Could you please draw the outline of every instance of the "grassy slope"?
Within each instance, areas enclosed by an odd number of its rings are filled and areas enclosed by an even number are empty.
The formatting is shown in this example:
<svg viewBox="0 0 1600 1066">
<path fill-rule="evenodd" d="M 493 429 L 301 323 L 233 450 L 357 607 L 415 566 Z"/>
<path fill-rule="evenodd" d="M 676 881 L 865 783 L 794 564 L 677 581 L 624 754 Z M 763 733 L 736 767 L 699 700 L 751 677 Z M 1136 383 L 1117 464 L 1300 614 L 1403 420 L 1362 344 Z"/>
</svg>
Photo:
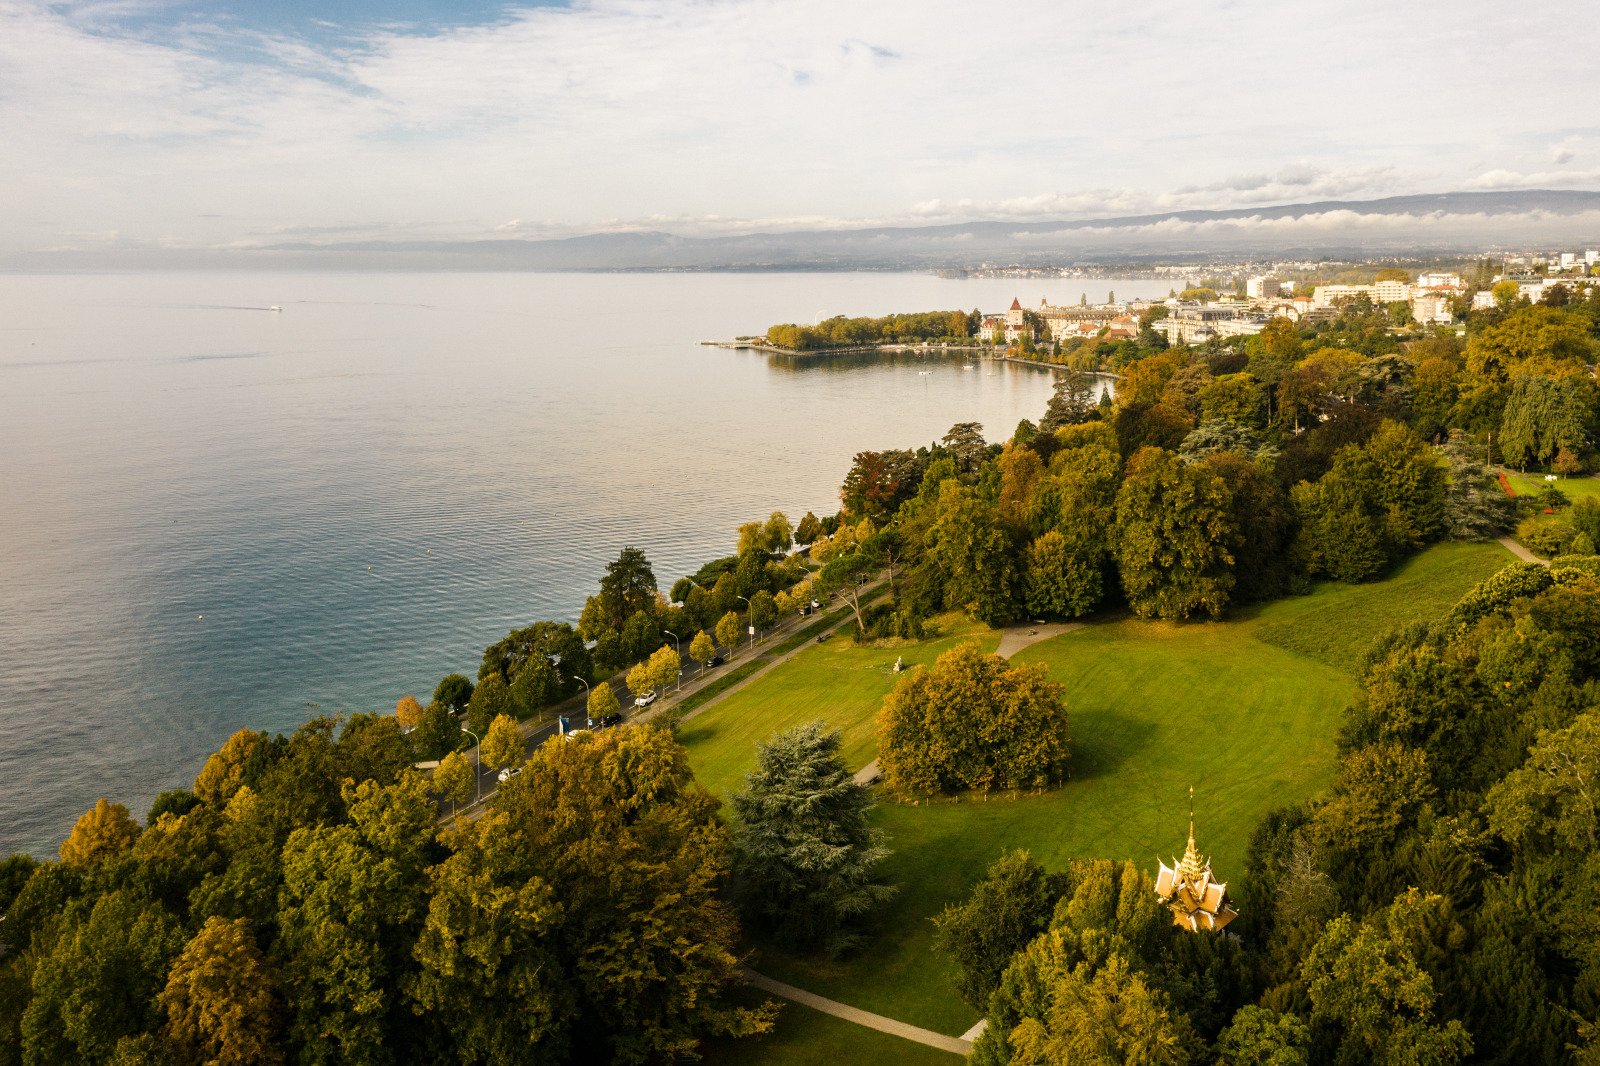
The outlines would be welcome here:
<svg viewBox="0 0 1600 1066">
<path fill-rule="evenodd" d="M 810 648 L 681 726 L 680 738 L 690 751 L 697 777 L 709 789 L 724 796 L 742 787 L 744 777 L 755 765 L 755 744 L 783 729 L 819 718 L 844 731 L 843 754 L 851 767 L 863 766 L 875 756 L 875 715 L 894 682 L 893 666 L 898 655 L 909 665 L 927 663 L 962 640 L 977 637 L 987 652 L 997 647 L 998 635 L 984 627 L 950 615 L 937 621 L 943 635 L 927 642 L 887 648 L 859 648 L 842 635 Z"/>
<path fill-rule="evenodd" d="M 1074 857 L 1130 858 L 1146 866 L 1183 848 L 1188 785 L 1196 786 L 1199 839 L 1223 878 L 1237 875 L 1252 828 L 1269 808 L 1314 796 L 1331 779 L 1334 731 L 1356 679 L 1350 674 L 1370 640 L 1392 624 L 1431 616 L 1511 558 L 1501 547 L 1491 545 L 1441 545 L 1411 561 L 1388 581 L 1364 586 L 1322 585 L 1310 596 L 1281 601 L 1220 623 L 1173 626 L 1125 620 L 1105 622 L 1027 649 L 1017 659 L 1044 662 L 1067 689 L 1076 746 L 1074 779 L 1057 792 L 1035 797 L 881 806 L 874 815 L 894 852 L 885 871 L 902 891 L 859 954 L 832 965 L 765 951 L 756 964 L 772 976 L 872 1011 L 950 1034 L 965 1031 L 977 1014 L 956 999 L 931 941 L 930 916 L 963 894 L 1004 848 L 1025 847 L 1050 866 Z M 870 756 L 870 717 L 860 711 L 867 690 L 838 684 L 845 660 L 826 670 L 818 648 L 796 657 L 793 674 L 775 688 L 778 672 L 739 694 L 742 725 L 720 721 L 724 706 L 705 713 L 710 734 L 686 738 L 697 770 L 717 789 L 737 780 L 735 752 L 763 734 L 745 731 L 749 724 L 805 719 L 819 713 L 835 722 L 848 716 L 858 732 L 846 748 L 855 766 Z M 924 660 L 921 649 L 905 649 L 907 662 Z"/>
</svg>

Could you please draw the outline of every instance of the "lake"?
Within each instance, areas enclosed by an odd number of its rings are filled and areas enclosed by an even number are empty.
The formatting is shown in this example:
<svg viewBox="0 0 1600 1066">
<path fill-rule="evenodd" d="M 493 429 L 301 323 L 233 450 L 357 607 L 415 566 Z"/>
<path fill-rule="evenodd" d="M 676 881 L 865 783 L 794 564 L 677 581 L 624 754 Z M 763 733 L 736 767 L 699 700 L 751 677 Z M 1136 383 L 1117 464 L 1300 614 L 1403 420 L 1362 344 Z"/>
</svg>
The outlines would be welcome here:
<svg viewBox="0 0 1600 1066">
<path fill-rule="evenodd" d="M 949 280 L 910 274 L 228 274 L 0 276 L 0 843 L 0 850 L 52 855 L 78 815 L 105 794 L 141 818 L 157 791 L 188 784 L 208 753 L 240 726 L 287 732 L 311 714 L 390 708 L 406 692 L 426 700 L 439 677 L 455 669 L 475 676 L 481 649 L 514 626 L 545 618 L 574 620 L 605 566 L 625 544 L 647 551 L 661 587 L 734 547 L 736 525 L 772 512 L 829 514 L 855 451 L 929 444 L 957 421 L 981 421 L 992 441 L 1042 414 L 1054 379 L 1048 369 L 947 358 L 785 360 L 700 345 L 783 322 L 907 311 L 1078 302 L 1082 281 Z M 1169 282 L 1095 281 L 1089 297 L 1165 295 Z"/>
</svg>

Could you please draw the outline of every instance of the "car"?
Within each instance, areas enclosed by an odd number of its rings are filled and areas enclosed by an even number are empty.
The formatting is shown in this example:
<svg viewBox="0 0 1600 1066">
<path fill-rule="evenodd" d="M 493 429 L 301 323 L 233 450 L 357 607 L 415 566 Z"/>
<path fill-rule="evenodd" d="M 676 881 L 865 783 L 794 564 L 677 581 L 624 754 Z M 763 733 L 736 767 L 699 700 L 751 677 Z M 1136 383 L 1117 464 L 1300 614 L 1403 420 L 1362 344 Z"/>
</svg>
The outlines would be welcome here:
<svg viewBox="0 0 1600 1066">
<path fill-rule="evenodd" d="M 725 658 L 719 654 L 715 654 L 707 661 L 706 665 L 708 668 L 720 666 L 725 662 Z"/>
<path fill-rule="evenodd" d="M 504 783 L 512 778 L 521 774 L 523 770 L 518 766 L 517 768 L 506 768 L 501 770 L 497 779 L 499 783 Z"/>
<path fill-rule="evenodd" d="M 590 732 L 590 729 L 580 728 L 578 729 L 569 729 L 564 734 L 565 739 L 571 740 Z"/>
<path fill-rule="evenodd" d="M 653 691 L 649 691 L 637 697 L 634 702 L 636 707 L 647 707 L 654 703 L 659 697 L 658 693 Z"/>
<path fill-rule="evenodd" d="M 605 729 L 620 726 L 624 720 L 622 713 L 612 713 L 603 717 L 596 722 L 591 719 L 591 728 Z"/>
</svg>

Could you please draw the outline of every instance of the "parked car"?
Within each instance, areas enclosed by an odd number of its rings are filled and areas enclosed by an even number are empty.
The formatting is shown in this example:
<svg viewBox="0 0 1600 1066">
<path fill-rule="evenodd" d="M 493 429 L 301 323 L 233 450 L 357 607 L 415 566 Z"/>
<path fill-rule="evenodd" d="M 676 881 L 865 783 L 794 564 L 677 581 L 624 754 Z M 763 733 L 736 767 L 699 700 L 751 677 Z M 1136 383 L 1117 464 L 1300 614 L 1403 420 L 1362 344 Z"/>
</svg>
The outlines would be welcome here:
<svg viewBox="0 0 1600 1066">
<path fill-rule="evenodd" d="M 612 728 L 619 726 L 623 723 L 624 719 L 622 713 L 613 713 L 600 718 L 597 723 L 591 720 L 591 728 L 597 728 L 601 729 Z"/>
<path fill-rule="evenodd" d="M 658 693 L 653 691 L 649 691 L 637 697 L 634 702 L 636 707 L 647 707 L 654 703 L 659 697 Z"/>
<path fill-rule="evenodd" d="M 516 776 L 521 774 L 522 768 L 518 767 L 516 768 L 506 768 L 501 770 L 498 775 L 498 782 L 504 783 Z"/>
<path fill-rule="evenodd" d="M 707 661 L 706 665 L 708 668 L 720 666 L 725 662 L 725 658 L 719 654 L 715 654 Z"/>
</svg>

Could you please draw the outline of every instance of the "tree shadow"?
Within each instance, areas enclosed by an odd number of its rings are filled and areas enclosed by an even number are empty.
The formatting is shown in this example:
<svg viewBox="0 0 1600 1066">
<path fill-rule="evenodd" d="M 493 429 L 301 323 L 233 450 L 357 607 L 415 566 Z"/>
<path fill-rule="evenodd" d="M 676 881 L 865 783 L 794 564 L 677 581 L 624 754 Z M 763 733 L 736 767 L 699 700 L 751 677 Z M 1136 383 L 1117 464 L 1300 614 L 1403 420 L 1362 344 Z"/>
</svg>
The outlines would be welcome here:
<svg viewBox="0 0 1600 1066">
<path fill-rule="evenodd" d="M 1112 774 L 1150 745 L 1159 731 L 1157 725 L 1147 719 L 1107 709 L 1072 720 L 1070 780 L 1082 782 Z"/>
</svg>

